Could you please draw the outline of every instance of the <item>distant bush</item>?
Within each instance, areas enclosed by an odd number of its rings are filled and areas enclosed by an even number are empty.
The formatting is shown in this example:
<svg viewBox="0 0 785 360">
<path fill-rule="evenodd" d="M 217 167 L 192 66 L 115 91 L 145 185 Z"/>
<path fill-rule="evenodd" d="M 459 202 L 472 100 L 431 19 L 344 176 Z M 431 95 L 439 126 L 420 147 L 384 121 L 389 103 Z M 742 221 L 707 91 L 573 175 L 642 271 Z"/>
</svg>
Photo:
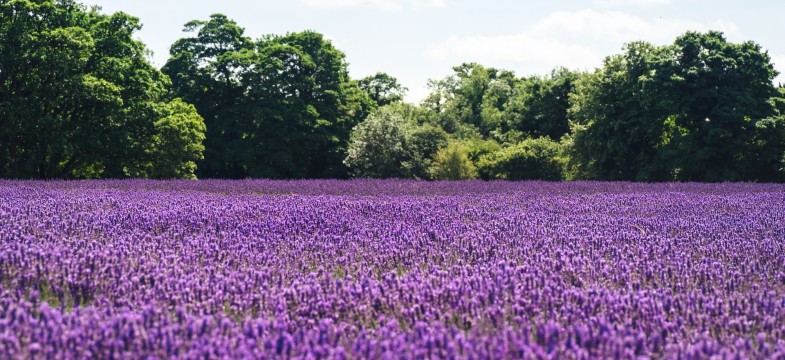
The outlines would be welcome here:
<svg viewBox="0 0 785 360">
<path fill-rule="evenodd" d="M 468 152 L 468 156 L 471 161 L 475 164 L 479 162 L 481 158 L 487 155 L 501 150 L 502 146 L 497 142 L 493 140 L 471 139 L 461 141 L 466 147 Z"/>
<path fill-rule="evenodd" d="M 471 160 L 468 155 L 468 148 L 464 145 L 454 141 L 438 151 L 434 157 L 431 169 L 432 180 L 457 180 L 476 179 L 478 175 L 477 169 Z"/>
<path fill-rule="evenodd" d="M 383 108 L 372 114 L 355 128 L 351 136 L 351 141 L 344 164 L 349 167 L 353 176 L 371 178 L 405 178 L 406 174 L 400 164 L 407 159 L 406 139 L 409 126 L 401 117 Z"/>
<path fill-rule="evenodd" d="M 353 176 L 367 178 L 403 178 L 428 179 L 433 156 L 442 147 L 447 143 L 447 135 L 441 128 L 428 124 L 418 125 L 412 118 L 406 119 L 400 110 L 407 110 L 406 106 L 390 105 L 379 108 L 355 128 L 352 134 L 347 156 L 344 162 Z"/>
<path fill-rule="evenodd" d="M 433 158 L 440 148 L 444 147 L 448 142 L 448 136 L 446 132 L 440 128 L 426 123 L 426 124 L 418 126 L 414 125 L 407 133 L 406 139 L 407 157 L 402 163 L 405 173 L 408 178 L 421 179 L 427 179 L 431 176 L 429 172 L 433 162 Z"/>
<path fill-rule="evenodd" d="M 564 179 L 564 162 L 562 156 L 562 145 L 546 137 L 533 139 L 527 139 L 517 144 L 483 156 L 478 163 L 479 173 L 485 179 L 528 180 L 545 180 L 556 181 Z"/>
</svg>

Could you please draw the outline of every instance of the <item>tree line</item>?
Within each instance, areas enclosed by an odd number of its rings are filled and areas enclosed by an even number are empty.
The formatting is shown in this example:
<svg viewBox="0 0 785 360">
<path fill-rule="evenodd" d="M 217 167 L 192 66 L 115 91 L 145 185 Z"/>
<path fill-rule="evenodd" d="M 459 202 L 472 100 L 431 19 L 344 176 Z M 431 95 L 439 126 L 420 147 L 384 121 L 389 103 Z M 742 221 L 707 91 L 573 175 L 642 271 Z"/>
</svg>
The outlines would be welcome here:
<svg viewBox="0 0 785 360">
<path fill-rule="evenodd" d="M 185 24 L 186 35 L 172 45 L 168 62 L 159 70 L 149 64 L 146 46 L 132 37 L 141 27 L 138 19 L 123 13 L 108 15 L 72 0 L 0 0 L 0 178 L 339 178 L 358 177 L 451 180 L 479 178 L 516 180 L 741 181 L 785 182 L 785 87 L 772 84 L 777 74 L 767 53 L 755 42 L 731 43 L 720 32 L 687 32 L 665 47 L 633 41 L 590 73 L 559 68 L 546 75 L 521 77 L 511 71 L 467 63 L 454 67 L 451 76 L 429 82 L 430 94 L 418 105 L 403 102 L 407 89 L 385 72 L 359 79 L 350 78 L 345 54 L 317 32 L 307 31 L 252 39 L 232 20 L 220 14 Z"/>
</svg>

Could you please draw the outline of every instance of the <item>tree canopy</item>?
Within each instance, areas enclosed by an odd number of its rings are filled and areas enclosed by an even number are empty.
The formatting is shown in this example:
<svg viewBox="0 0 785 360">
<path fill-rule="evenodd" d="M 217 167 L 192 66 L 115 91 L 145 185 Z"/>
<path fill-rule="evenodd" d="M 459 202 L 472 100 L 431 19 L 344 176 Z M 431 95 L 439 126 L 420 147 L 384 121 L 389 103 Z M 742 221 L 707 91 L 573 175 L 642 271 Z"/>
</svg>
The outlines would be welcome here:
<svg viewBox="0 0 785 360">
<path fill-rule="evenodd" d="M 89 9 L 71 0 L 0 0 L 0 160 L 0 177 L 21 178 L 168 177 L 193 177 L 193 163 L 201 158 L 202 120 L 195 111 L 168 96 L 169 79 L 148 63 L 146 47 L 132 36 L 141 27 L 138 19 L 123 13 L 104 15 L 95 8 Z M 184 148 L 174 151 L 168 148 L 173 144 Z"/>
<path fill-rule="evenodd" d="M 772 83 L 776 73 L 767 54 L 754 42 L 730 43 L 718 32 L 699 33 L 689 32 L 677 38 L 673 45 L 658 47 L 639 42 L 628 45 L 624 54 L 607 57 L 603 67 L 580 82 L 573 98 L 572 116 L 575 120 L 573 161 L 580 169 L 581 176 L 594 179 L 662 181 L 772 181 L 779 177 L 777 168 L 783 140 L 776 129 L 783 127 L 776 115 L 772 97 L 778 96 Z"/>
<path fill-rule="evenodd" d="M 224 15 L 216 14 L 206 21 L 193 21 L 185 25 L 185 31 L 196 33 L 194 37 L 181 38 L 171 47 L 171 57 L 162 70 L 173 79 L 175 94 L 195 105 L 207 124 L 205 159 L 200 163 L 198 174 L 205 177 L 241 178 L 248 177 L 293 178 L 343 177 L 347 175 L 343 163 L 351 130 L 373 107 L 372 101 L 356 82 L 349 78 L 344 54 L 318 33 L 308 31 L 280 36 L 270 35 L 254 41 L 244 35 L 244 30 Z"/>
<path fill-rule="evenodd" d="M 439 149 L 447 144 L 447 135 L 441 128 L 425 123 L 419 125 L 409 104 L 398 106 L 385 106 L 372 113 L 369 117 L 354 129 L 345 163 L 354 177 L 387 178 L 405 178 L 428 179 L 431 171 L 432 159 Z"/>
<path fill-rule="evenodd" d="M 558 68 L 543 76 L 518 76 L 512 71 L 467 62 L 454 67 L 450 76 L 428 82 L 430 92 L 419 106 L 403 102 L 407 89 L 394 77 L 382 71 L 355 81 L 350 77 L 346 55 L 319 33 L 307 31 L 251 39 L 240 25 L 221 13 L 185 24 L 186 35 L 171 46 L 169 59 L 160 71 L 148 63 L 149 51 L 133 36 L 142 27 L 139 19 L 123 13 L 105 14 L 72 0 L 0 0 L 0 178 L 299 178 L 400 177 L 420 179 L 576 179 L 640 181 L 785 181 L 785 87 L 772 85 L 777 73 L 767 52 L 752 41 L 732 43 L 721 32 L 687 32 L 677 37 L 671 45 L 657 46 L 641 41 L 627 43 L 619 54 L 608 56 L 600 67 L 589 73 Z"/>
<path fill-rule="evenodd" d="M 389 105 L 395 103 L 402 102 L 408 89 L 397 82 L 397 79 L 385 73 L 380 72 L 366 77 L 359 80 L 359 87 L 364 90 L 378 107 Z"/>
</svg>

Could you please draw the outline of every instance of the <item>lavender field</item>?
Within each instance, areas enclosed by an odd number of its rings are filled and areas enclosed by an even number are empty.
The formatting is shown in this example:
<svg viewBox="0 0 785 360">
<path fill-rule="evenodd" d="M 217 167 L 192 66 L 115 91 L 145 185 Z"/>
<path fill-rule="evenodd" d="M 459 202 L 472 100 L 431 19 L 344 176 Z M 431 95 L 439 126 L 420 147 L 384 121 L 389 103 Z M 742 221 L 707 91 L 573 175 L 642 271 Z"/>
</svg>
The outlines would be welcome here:
<svg viewBox="0 0 785 360">
<path fill-rule="evenodd" d="M 710 357 L 785 358 L 785 186 L 746 184 L 505 183 L 501 182 L 430 183 L 402 181 L 234 181 L 157 182 L 141 181 L 43 182 L 0 181 L 0 358 L 383 358 L 706 358 Z"/>
</svg>

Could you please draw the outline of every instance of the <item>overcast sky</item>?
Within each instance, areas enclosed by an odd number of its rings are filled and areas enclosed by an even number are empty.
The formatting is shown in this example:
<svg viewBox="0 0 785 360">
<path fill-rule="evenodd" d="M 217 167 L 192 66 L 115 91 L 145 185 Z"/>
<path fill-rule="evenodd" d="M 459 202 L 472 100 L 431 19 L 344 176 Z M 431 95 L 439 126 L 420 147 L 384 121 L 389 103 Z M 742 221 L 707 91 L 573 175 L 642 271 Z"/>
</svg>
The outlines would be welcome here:
<svg viewBox="0 0 785 360">
<path fill-rule="evenodd" d="M 393 76 L 410 89 L 407 100 L 418 103 L 427 93 L 426 83 L 429 78 L 441 78 L 450 74 L 452 65 L 473 61 L 489 66 L 513 70 L 519 75 L 544 74 L 559 66 L 588 71 L 600 65 L 605 56 L 619 52 L 625 42 L 644 40 L 657 44 L 671 43 L 676 36 L 688 30 L 721 30 L 733 42 L 753 40 L 768 50 L 780 72 L 785 72 L 785 41 L 782 37 L 785 12 L 785 1 L 775 0 L 570 0 L 548 1 L 506 0 L 274 0 L 251 1 L 231 0 L 85 0 L 87 4 L 100 5 L 106 13 L 122 11 L 140 18 L 144 27 L 137 35 L 154 53 L 154 62 L 158 67 L 165 63 L 170 45 L 184 34 L 181 26 L 192 19 L 208 19 L 210 14 L 220 12 L 237 21 L 251 38 L 257 38 L 263 35 L 312 30 L 325 34 L 341 50 L 346 53 L 352 76 L 358 78 L 381 71 Z M 785 76 L 781 75 L 776 81 L 785 83 Z"/>
</svg>

